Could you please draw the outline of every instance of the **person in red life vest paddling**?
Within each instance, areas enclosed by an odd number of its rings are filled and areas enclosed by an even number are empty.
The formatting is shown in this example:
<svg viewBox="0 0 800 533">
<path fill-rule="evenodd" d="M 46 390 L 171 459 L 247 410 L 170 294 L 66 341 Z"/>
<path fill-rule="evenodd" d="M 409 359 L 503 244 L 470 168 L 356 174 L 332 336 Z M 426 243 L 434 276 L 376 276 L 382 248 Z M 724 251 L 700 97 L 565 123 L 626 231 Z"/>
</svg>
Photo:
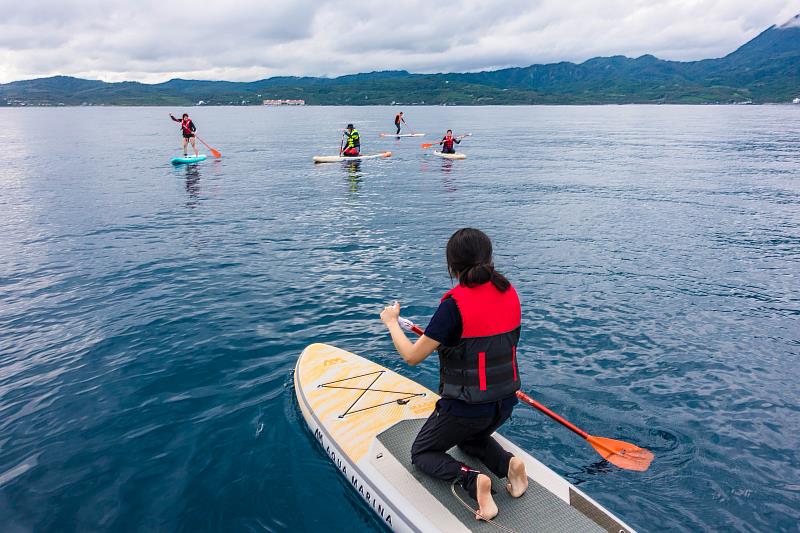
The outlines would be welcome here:
<svg viewBox="0 0 800 533">
<path fill-rule="evenodd" d="M 395 123 L 396 129 L 396 134 L 399 135 L 401 131 L 401 123 L 407 125 L 403 117 L 403 112 L 401 111 L 396 115 L 394 123 Z"/>
<path fill-rule="evenodd" d="M 196 157 L 199 155 L 196 147 L 195 138 L 195 134 L 196 128 L 193 122 L 187 113 L 183 114 L 181 119 L 176 118 L 170 113 L 169 115 L 172 120 L 181 124 L 181 130 L 183 138 L 183 143 L 182 145 L 184 158 L 187 154 L 187 147 L 190 142 Z"/>
<path fill-rule="evenodd" d="M 447 130 L 446 134 L 438 144 L 442 145 L 441 153 L 452 154 L 456 153 L 454 146 L 456 144 L 460 144 L 461 140 L 458 138 L 453 137 L 453 133 L 452 130 Z"/>
<path fill-rule="evenodd" d="M 491 478 L 472 467 L 461 463 L 446 453 L 453 446 L 478 459 L 500 478 L 508 478 L 506 488 L 513 497 L 519 497 L 526 491 L 528 483 L 524 462 L 501 447 L 491 435 L 509 418 L 517 401 L 515 392 L 521 388 L 516 356 L 521 326 L 521 307 L 516 291 L 507 279 L 494 269 L 491 240 L 478 229 L 464 228 L 455 232 L 447 243 L 446 252 L 448 271 L 459 283 L 444 295 L 424 334 L 413 345 L 398 324 L 400 305 L 396 303 L 384 309 L 380 317 L 389 330 L 396 349 L 408 365 L 417 365 L 438 349 L 440 369 L 439 399 L 433 413 L 422 427 L 411 448 L 412 463 L 421 471 L 436 478 L 459 482 L 478 503 L 477 519 L 491 520 L 499 510 L 492 496 Z"/>
<path fill-rule="evenodd" d="M 344 134 L 343 140 L 345 141 L 344 149 L 341 154 L 346 157 L 355 157 L 360 155 L 360 133 L 354 128 L 353 124 L 348 124 Z"/>
</svg>

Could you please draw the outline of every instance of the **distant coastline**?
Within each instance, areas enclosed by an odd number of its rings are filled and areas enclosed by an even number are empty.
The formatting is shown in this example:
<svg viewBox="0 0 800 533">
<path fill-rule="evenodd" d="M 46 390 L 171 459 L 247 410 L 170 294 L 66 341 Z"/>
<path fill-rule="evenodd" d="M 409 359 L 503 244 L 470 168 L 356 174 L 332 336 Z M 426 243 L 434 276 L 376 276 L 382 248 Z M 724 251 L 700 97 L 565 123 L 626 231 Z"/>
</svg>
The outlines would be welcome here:
<svg viewBox="0 0 800 533">
<path fill-rule="evenodd" d="M 349 75 L 336 78 L 278 77 L 249 82 L 203 81 L 175 79 L 157 84 L 130 82 L 111 83 L 60 76 L 0 84 L 0 107 L 78 106 L 110 105 L 115 106 L 244 106 L 261 105 L 265 101 L 302 101 L 306 106 L 417 105 L 479 106 L 492 105 L 724 104 L 792 103 L 800 95 L 800 15 L 780 26 L 773 26 L 725 57 L 691 62 L 665 61 L 650 55 L 633 58 L 621 56 L 594 58 L 579 64 L 567 62 L 471 73 L 415 74 L 404 71 L 388 71 Z"/>
<path fill-rule="evenodd" d="M 448 104 L 447 106 L 434 104 L 367 104 L 363 105 L 341 104 L 309 104 L 301 106 L 268 106 L 249 104 L 245 105 L 237 104 L 206 104 L 199 106 L 190 104 L 182 107 L 193 108 L 199 107 L 210 108 L 265 108 L 272 109 L 281 108 L 304 109 L 326 107 L 385 107 L 389 108 L 434 107 L 482 108 L 489 107 L 500 107 L 504 108 L 513 107 L 633 107 L 637 106 L 650 107 L 679 107 L 683 106 L 698 107 L 746 107 L 750 106 L 757 107 L 771 106 L 798 107 L 791 102 L 727 103 L 706 102 L 700 103 L 660 103 L 644 102 L 642 103 L 543 103 L 519 104 Z M 0 109 L 65 109 L 88 108 L 160 108 L 169 109 L 183 104 L 92 104 L 86 105 L 72 104 L 54 105 L 43 104 L 39 105 L 0 105 Z"/>
</svg>

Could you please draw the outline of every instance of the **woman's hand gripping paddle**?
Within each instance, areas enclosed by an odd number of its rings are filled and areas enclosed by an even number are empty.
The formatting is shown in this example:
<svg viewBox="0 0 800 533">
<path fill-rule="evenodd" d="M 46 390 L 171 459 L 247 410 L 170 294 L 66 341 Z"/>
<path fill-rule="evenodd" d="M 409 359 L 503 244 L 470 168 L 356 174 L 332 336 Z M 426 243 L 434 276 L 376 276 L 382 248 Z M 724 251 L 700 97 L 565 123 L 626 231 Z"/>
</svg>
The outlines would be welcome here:
<svg viewBox="0 0 800 533">
<path fill-rule="evenodd" d="M 629 470 L 640 471 L 646 471 L 654 458 L 654 454 L 648 450 L 623 441 L 590 435 L 521 391 L 516 392 L 518 399 L 542 412 L 552 419 L 566 427 L 583 438 L 606 460 L 618 467 Z M 398 316 L 398 322 L 402 329 L 409 331 L 421 336 L 424 331 L 409 320 Z"/>
<path fill-rule="evenodd" d="M 440 142 L 432 143 L 422 143 L 421 146 L 424 149 L 426 149 L 436 145 L 441 144 L 441 140 Z M 457 137 L 458 140 L 461 140 L 466 137 L 472 136 L 472 132 L 467 134 L 463 135 Z"/>
<path fill-rule="evenodd" d="M 210 146 L 202 139 L 195 133 L 195 137 L 211 152 L 214 157 L 218 159 L 222 157 L 222 154 L 218 151 Z"/>
</svg>

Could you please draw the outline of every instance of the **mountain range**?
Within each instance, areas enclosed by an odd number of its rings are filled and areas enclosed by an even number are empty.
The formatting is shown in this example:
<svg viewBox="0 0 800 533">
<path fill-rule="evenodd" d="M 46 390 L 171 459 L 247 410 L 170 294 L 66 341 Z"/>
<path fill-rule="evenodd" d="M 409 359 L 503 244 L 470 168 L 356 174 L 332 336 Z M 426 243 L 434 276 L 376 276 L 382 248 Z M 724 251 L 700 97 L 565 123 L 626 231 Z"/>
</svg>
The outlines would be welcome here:
<svg viewBox="0 0 800 533">
<path fill-rule="evenodd" d="M 45 105 L 177 105 L 256 105 L 267 99 L 301 99 L 311 105 L 384 105 L 393 103 L 459 105 L 675 103 L 701 104 L 716 103 L 783 103 L 800 96 L 800 14 L 782 25 L 773 26 L 725 57 L 688 62 L 669 61 L 646 55 L 636 58 L 618 56 L 594 58 L 579 64 L 567 62 L 471 73 L 415 74 L 404 71 L 384 71 L 329 78 L 303 77 L 277 77 L 251 82 L 203 81 L 176 79 L 157 84 L 130 82 L 113 83 L 60 76 L 0 84 L 0 106 Z"/>
</svg>

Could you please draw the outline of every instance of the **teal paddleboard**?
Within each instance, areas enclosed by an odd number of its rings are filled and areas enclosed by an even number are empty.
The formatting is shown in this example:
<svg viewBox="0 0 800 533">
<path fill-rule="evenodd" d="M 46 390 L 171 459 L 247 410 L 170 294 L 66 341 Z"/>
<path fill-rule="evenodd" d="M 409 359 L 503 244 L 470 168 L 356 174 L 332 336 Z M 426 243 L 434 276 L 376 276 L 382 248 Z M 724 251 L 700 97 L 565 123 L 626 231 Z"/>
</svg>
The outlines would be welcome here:
<svg viewBox="0 0 800 533">
<path fill-rule="evenodd" d="M 206 154 L 201 154 L 197 156 L 188 156 L 176 157 L 171 160 L 171 163 L 175 165 L 182 164 L 188 164 L 201 162 L 207 158 Z"/>
</svg>

